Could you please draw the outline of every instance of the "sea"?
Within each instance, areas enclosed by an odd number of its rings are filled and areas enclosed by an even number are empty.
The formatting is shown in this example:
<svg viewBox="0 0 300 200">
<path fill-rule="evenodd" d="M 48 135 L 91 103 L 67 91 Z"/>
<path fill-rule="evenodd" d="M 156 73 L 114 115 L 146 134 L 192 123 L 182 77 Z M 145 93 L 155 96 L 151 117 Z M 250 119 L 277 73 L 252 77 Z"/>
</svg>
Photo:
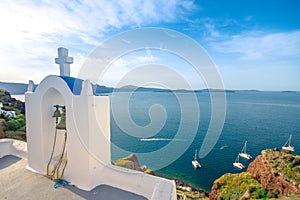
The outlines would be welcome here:
<svg viewBox="0 0 300 200">
<path fill-rule="evenodd" d="M 246 170 L 240 170 L 233 167 L 233 163 L 247 140 L 247 152 L 254 158 L 260 154 L 263 149 L 281 148 L 292 133 L 292 144 L 295 148 L 295 153 L 300 155 L 300 92 L 278 92 L 244 91 L 226 92 L 226 111 L 225 120 L 219 136 L 215 138 L 216 143 L 205 157 L 196 156 L 202 167 L 196 170 L 191 163 L 197 150 L 198 153 L 207 134 L 212 117 L 212 109 L 214 109 L 209 92 L 199 92 L 195 93 L 189 92 L 178 93 L 170 92 L 137 91 L 133 93 L 122 92 L 103 94 L 111 96 L 111 156 L 113 161 L 126 156 L 132 152 L 138 156 L 140 164 L 155 170 L 156 175 L 177 179 L 209 192 L 215 179 L 226 173 L 238 173 Z M 239 159 L 247 167 L 251 161 Z M 196 104 L 188 101 L 195 96 Z M 222 117 L 221 113 L 213 117 Z M 17 96 L 20 100 L 22 95 Z"/>
<path fill-rule="evenodd" d="M 211 118 L 212 102 L 210 92 L 186 93 L 180 94 L 187 97 L 193 95 L 197 96 L 198 107 L 190 109 L 188 101 L 183 103 L 178 100 L 177 95 L 171 92 L 136 92 L 130 95 L 130 100 L 125 99 L 128 94 L 120 94 L 111 98 L 118 99 L 112 101 L 112 108 L 127 107 L 118 113 L 112 113 L 111 122 L 112 161 L 125 156 L 129 152 L 134 153 L 139 157 L 140 163 L 155 169 L 156 174 L 166 177 L 178 179 L 209 192 L 215 179 L 226 173 L 238 173 L 246 170 L 251 161 L 240 159 L 246 168 L 242 170 L 234 168 L 233 163 L 247 140 L 247 152 L 254 158 L 260 154 L 262 150 L 267 149 L 281 148 L 292 133 L 292 144 L 295 148 L 295 153 L 300 155 L 300 92 L 272 92 L 250 91 L 226 92 L 226 113 L 225 122 L 219 138 L 216 139 L 216 143 L 208 154 L 202 158 L 197 157 L 202 167 L 196 170 L 191 163 L 195 154 L 195 150 L 199 151 L 208 129 Z M 160 114 L 165 116 L 163 127 L 159 129 L 151 124 L 155 122 L 155 117 L 161 118 Z M 134 135 L 128 131 L 134 122 L 139 128 L 143 127 L 146 129 L 133 129 Z M 185 132 L 178 139 L 177 134 L 183 125 Z M 200 120 L 194 116 L 197 108 L 200 112 Z M 194 137 L 190 136 L 195 129 L 195 124 L 199 125 Z M 169 151 L 162 150 L 169 145 L 175 146 Z M 163 108 L 166 112 L 155 111 L 155 108 Z M 170 160 L 169 157 L 174 157 L 172 162 L 166 164 L 165 160 Z M 157 134 L 149 136 L 149 128 Z M 183 114 L 183 110 L 188 110 L 190 115 Z M 118 122 L 120 120 L 126 121 L 125 125 Z M 182 114 L 186 118 L 181 121 Z M 122 100 L 127 101 L 123 106 Z M 160 122 L 157 126 L 163 126 Z"/>
<path fill-rule="evenodd" d="M 23 94 L 12 94 L 11 97 L 24 102 L 25 100 L 25 95 Z"/>
</svg>

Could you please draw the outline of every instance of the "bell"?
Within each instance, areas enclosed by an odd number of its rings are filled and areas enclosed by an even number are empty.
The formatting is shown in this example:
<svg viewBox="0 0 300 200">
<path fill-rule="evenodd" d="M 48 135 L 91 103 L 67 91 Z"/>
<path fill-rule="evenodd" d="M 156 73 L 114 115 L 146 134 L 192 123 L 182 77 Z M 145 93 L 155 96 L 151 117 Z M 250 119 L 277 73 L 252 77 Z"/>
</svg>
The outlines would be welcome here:
<svg viewBox="0 0 300 200">
<path fill-rule="evenodd" d="M 65 107 L 66 106 L 62 107 L 61 119 L 59 123 L 56 127 L 57 129 L 61 129 L 66 130 L 66 118 Z"/>
<path fill-rule="evenodd" d="M 61 114 L 58 108 L 58 106 L 53 106 L 57 108 L 56 109 L 54 112 L 52 117 L 55 117 L 56 119 L 56 125 L 58 122 L 58 118 L 61 117 Z"/>
</svg>

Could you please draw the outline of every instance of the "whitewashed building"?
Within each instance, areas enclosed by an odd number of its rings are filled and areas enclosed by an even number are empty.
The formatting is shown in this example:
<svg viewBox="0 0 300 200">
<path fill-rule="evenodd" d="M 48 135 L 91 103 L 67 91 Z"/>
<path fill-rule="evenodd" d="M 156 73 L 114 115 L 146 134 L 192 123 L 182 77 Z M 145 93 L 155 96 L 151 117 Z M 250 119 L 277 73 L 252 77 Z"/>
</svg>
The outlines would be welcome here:
<svg viewBox="0 0 300 200">
<path fill-rule="evenodd" d="M 31 81 L 25 96 L 26 108 L 27 130 L 28 168 L 35 172 L 45 175 L 46 174 L 54 179 L 65 179 L 75 186 L 84 190 L 91 190 L 99 185 L 106 185 L 118 188 L 144 197 L 147 199 L 160 199 L 167 200 L 176 199 L 176 187 L 174 181 L 146 174 L 142 172 L 132 170 L 118 167 L 111 164 L 110 135 L 110 100 L 109 96 L 97 96 L 93 93 L 92 86 L 89 80 L 82 80 L 70 77 L 70 65 L 74 59 L 68 56 L 68 50 L 64 48 L 58 48 L 59 57 L 55 60 L 57 64 L 60 64 L 60 76 L 54 75 L 50 75 L 43 79 L 35 90 Z M 57 107 L 59 111 L 64 106 L 65 122 L 65 128 L 59 129 L 57 127 L 56 118 L 52 116 Z"/>
</svg>

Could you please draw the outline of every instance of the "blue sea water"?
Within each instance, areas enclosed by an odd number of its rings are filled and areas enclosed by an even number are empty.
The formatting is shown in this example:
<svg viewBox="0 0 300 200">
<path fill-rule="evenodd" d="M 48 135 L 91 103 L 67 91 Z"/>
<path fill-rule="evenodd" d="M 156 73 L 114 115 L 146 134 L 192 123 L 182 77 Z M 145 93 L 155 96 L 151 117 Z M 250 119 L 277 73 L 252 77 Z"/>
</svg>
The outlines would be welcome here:
<svg viewBox="0 0 300 200">
<path fill-rule="evenodd" d="M 211 152 L 206 157 L 197 160 L 201 163 L 202 168 L 198 169 L 194 169 L 191 163 L 195 150 L 200 148 L 208 128 L 211 117 L 211 102 L 209 92 L 202 92 L 196 94 L 200 112 L 200 121 L 197 121 L 195 115 L 197 109 L 187 103 L 182 105 L 176 98 L 175 94 L 168 92 L 136 92 L 132 94 L 128 103 L 128 108 L 124 109 L 116 114 L 112 112 L 111 123 L 112 161 L 125 156 L 129 152 L 139 155 L 152 155 L 151 152 L 158 151 L 171 143 L 172 139 L 176 138 L 175 144 L 179 147 L 165 153 L 159 154 L 155 154 L 151 157 L 147 156 L 139 158 L 141 164 L 145 164 L 150 168 L 154 169 L 170 157 L 174 155 L 180 154 L 180 157 L 168 165 L 156 171 L 157 174 L 182 180 L 202 189 L 209 191 L 215 179 L 226 173 L 237 173 L 242 171 L 235 168 L 231 165 L 247 140 L 247 152 L 254 157 L 260 154 L 261 150 L 268 149 L 276 147 L 281 148 L 291 134 L 293 135 L 292 143 L 295 147 L 295 153 L 300 154 L 300 92 L 272 92 L 238 91 L 239 92 L 226 93 L 227 100 L 226 105 L 227 109 L 225 123 L 220 137 Z M 137 126 L 147 128 L 151 127 L 156 134 L 149 137 L 145 137 L 147 131 L 141 131 L 132 135 L 117 123 L 118 120 L 128 120 L 128 114 L 131 119 Z M 122 95 L 126 95 L 126 93 L 120 93 L 112 102 L 111 108 L 117 108 L 121 106 L 124 99 Z M 161 129 L 149 126 L 157 117 L 158 119 L 165 114 L 166 118 Z M 190 115 L 185 116 L 185 121 L 181 123 L 182 109 L 188 110 Z M 185 133 L 178 139 L 176 136 L 178 129 L 184 127 Z M 196 136 L 191 138 L 191 134 L 196 121 L 198 126 Z M 250 162 L 246 160 L 241 159 L 242 163 L 247 167 Z M 193 95 L 190 93 L 182 93 L 181 95 Z M 159 107 L 150 107 L 154 105 L 161 105 Z M 182 147 L 189 145 L 186 150 Z M 160 111 L 162 107 L 166 113 Z M 158 123 L 158 127 L 162 124 Z"/>
</svg>

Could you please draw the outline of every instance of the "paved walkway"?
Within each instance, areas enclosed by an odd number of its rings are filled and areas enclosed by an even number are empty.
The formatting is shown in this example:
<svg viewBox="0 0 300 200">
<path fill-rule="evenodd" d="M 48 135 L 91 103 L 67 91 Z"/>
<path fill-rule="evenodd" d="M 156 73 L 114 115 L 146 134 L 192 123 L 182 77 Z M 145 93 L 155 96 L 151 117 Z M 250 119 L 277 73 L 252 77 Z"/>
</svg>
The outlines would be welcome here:
<svg viewBox="0 0 300 200">
<path fill-rule="evenodd" d="M 86 199 L 90 200 L 94 199 L 101 200 L 146 200 L 146 198 L 123 190 L 106 185 L 102 185 L 97 187 L 91 191 L 84 191 L 72 186 L 61 187 L 57 189 L 54 189 L 54 183 L 50 180 L 44 176 L 34 173 L 24 168 L 26 167 L 27 161 L 13 156 L 6 156 L 0 159 L 0 200 L 14 200 L 18 199 L 23 200 L 48 199 L 63 200 L 69 200 Z"/>
</svg>

